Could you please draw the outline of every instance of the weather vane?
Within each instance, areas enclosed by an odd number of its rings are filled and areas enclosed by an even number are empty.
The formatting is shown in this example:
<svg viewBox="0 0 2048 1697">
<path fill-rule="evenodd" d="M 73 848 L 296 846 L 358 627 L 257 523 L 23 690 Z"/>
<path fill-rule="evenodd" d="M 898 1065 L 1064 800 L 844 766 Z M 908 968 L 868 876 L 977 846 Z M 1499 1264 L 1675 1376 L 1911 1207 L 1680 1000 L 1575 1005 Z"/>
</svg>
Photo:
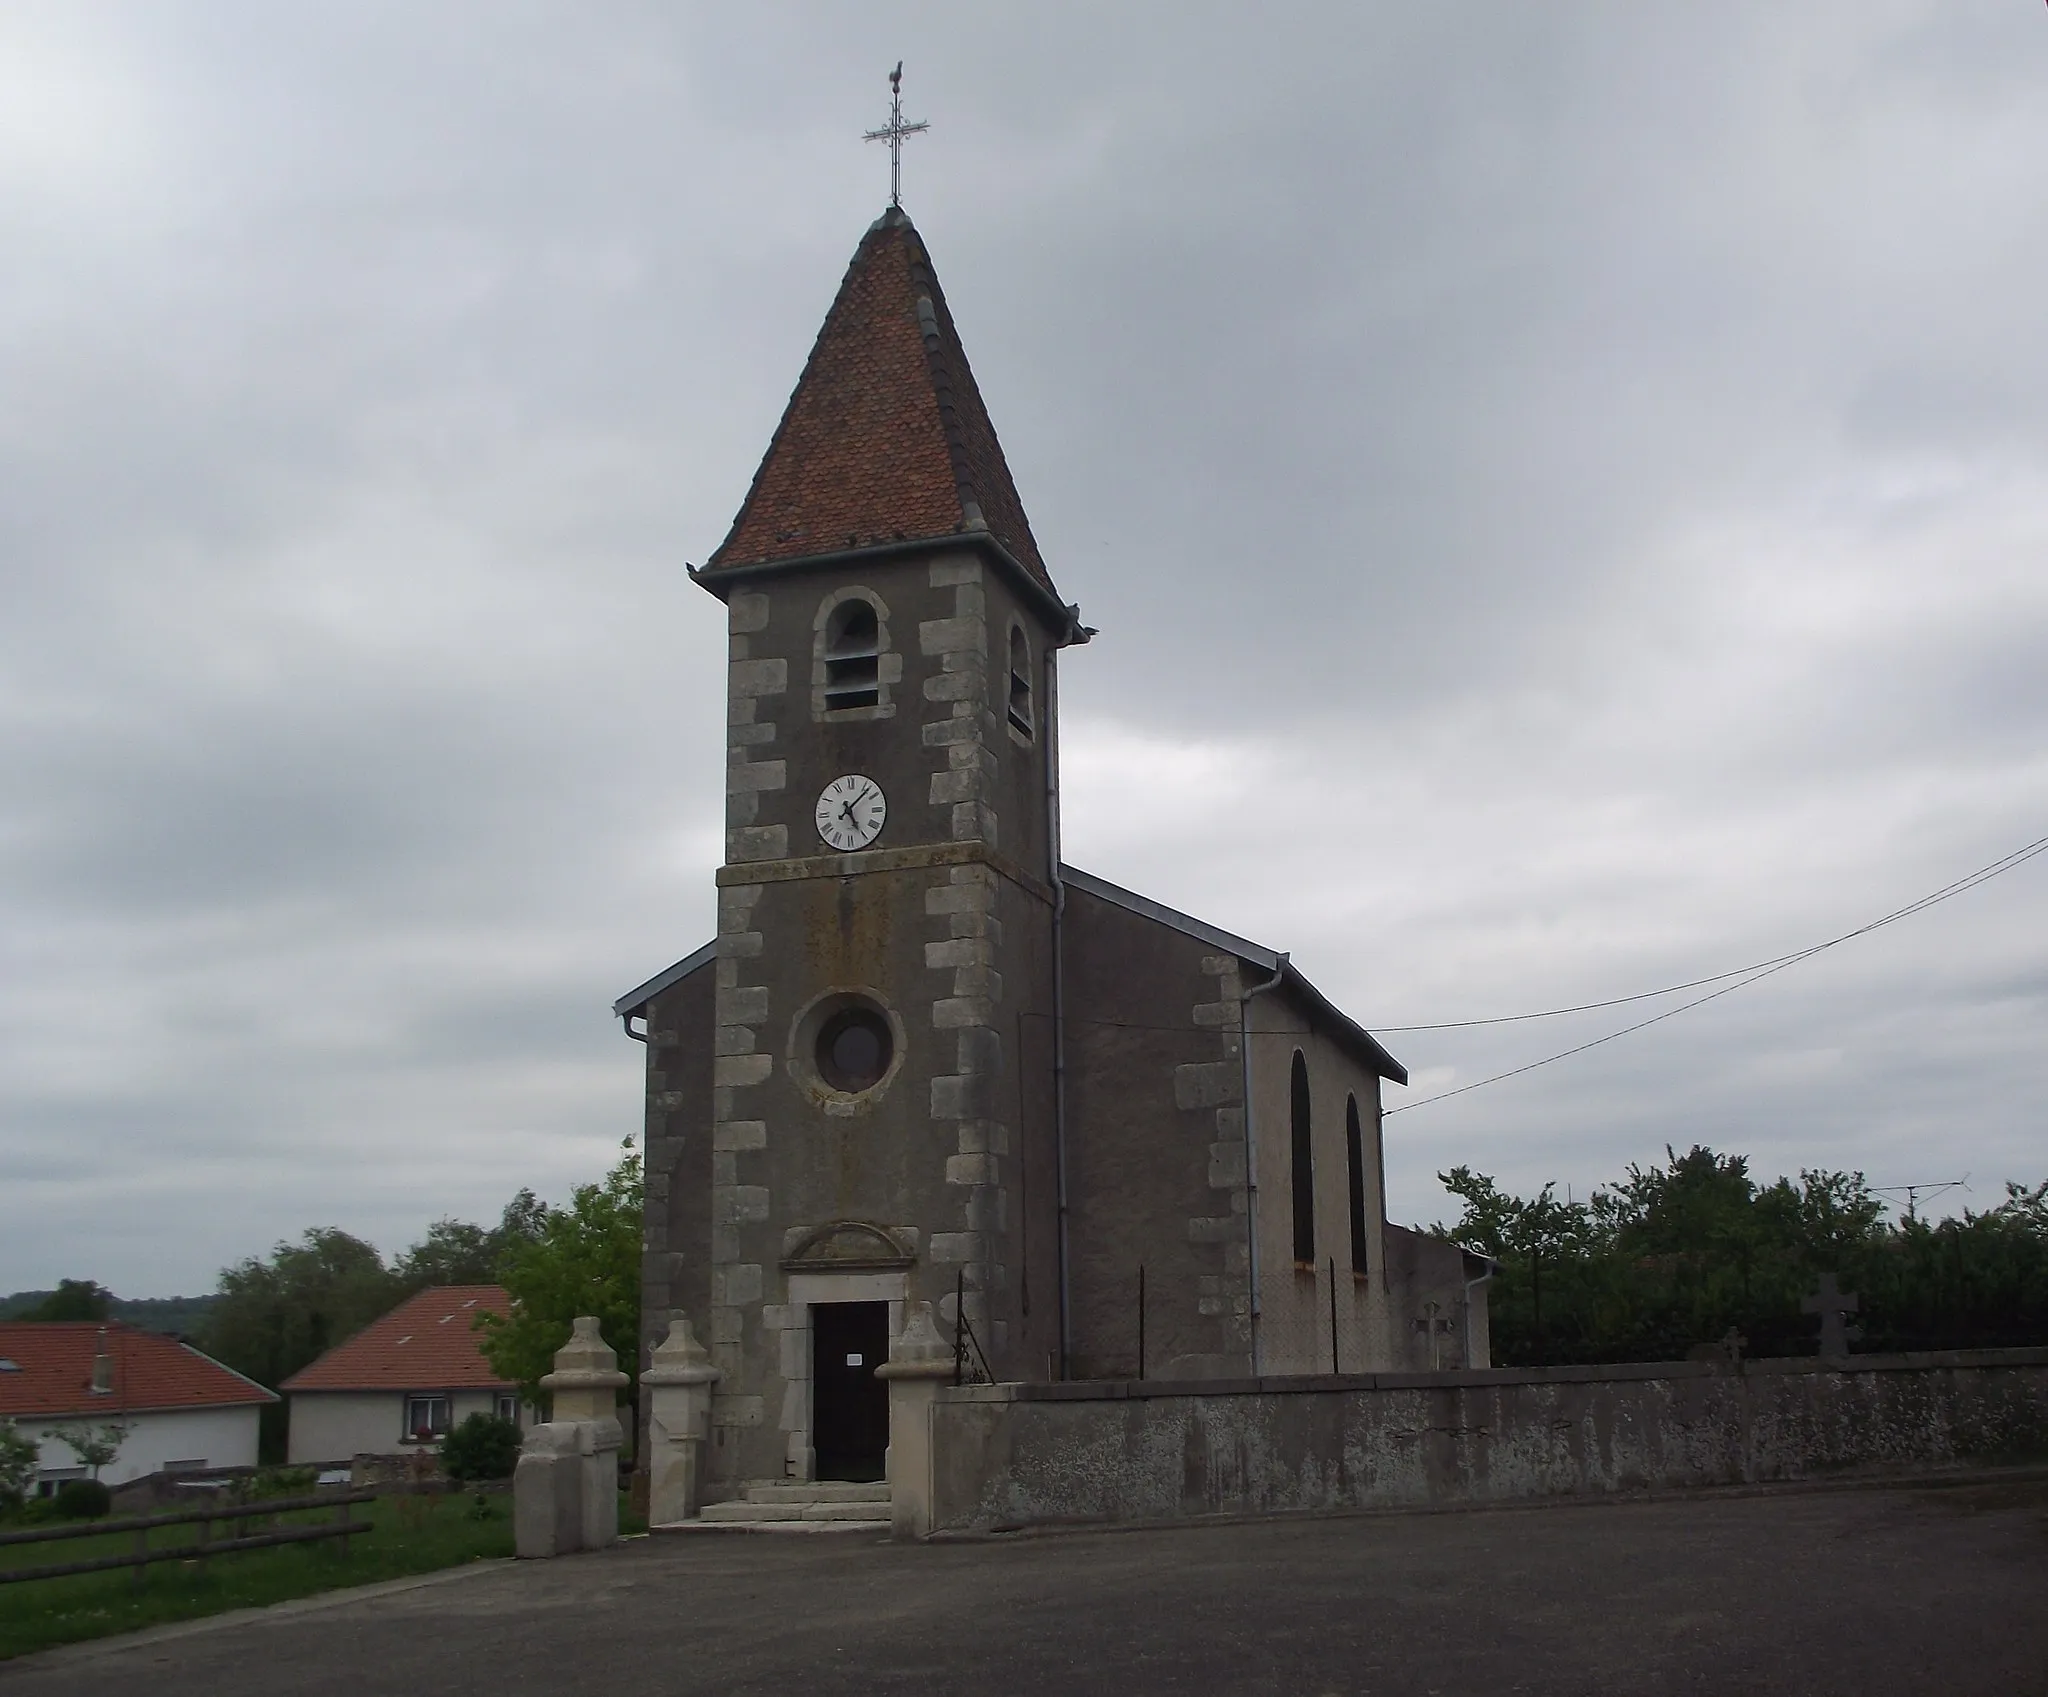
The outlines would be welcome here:
<svg viewBox="0 0 2048 1697">
<path fill-rule="evenodd" d="M 906 123 L 903 118 L 900 91 L 903 66 L 900 60 L 890 77 L 892 97 L 889 123 L 885 127 L 865 132 L 864 139 L 869 141 L 886 140 L 889 144 L 891 156 L 891 205 L 898 208 L 901 204 L 900 164 L 904 137 L 929 130 L 929 123 L 924 121 Z"/>
</svg>

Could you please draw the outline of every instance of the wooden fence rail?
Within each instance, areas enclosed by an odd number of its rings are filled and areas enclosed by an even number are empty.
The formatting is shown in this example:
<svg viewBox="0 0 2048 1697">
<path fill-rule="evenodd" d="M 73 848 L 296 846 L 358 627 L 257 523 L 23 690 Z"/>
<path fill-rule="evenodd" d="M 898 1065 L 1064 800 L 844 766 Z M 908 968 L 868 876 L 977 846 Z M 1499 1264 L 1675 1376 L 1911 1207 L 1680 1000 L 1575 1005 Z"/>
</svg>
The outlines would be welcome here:
<svg viewBox="0 0 2048 1697">
<path fill-rule="evenodd" d="M 210 1556 L 244 1550 L 339 1538 L 345 1554 L 349 1536 L 373 1530 L 373 1522 L 350 1518 L 350 1505 L 375 1501 L 377 1492 L 352 1491 L 205 1507 L 165 1514 L 124 1517 L 70 1525 L 0 1532 L 0 1548 L 132 1532 L 135 1546 L 129 1553 L 29 1567 L 0 1567 L 0 1584 L 130 1568 L 140 1588 L 151 1562 L 195 1561 L 202 1566 Z M 221 1539 L 211 1537 L 213 1524 L 331 1507 L 337 1515 L 331 1523 L 278 1527 L 266 1532 Z M 152 1549 L 148 1541 L 150 1531 L 185 1524 L 199 1527 L 196 1539 Z"/>
</svg>

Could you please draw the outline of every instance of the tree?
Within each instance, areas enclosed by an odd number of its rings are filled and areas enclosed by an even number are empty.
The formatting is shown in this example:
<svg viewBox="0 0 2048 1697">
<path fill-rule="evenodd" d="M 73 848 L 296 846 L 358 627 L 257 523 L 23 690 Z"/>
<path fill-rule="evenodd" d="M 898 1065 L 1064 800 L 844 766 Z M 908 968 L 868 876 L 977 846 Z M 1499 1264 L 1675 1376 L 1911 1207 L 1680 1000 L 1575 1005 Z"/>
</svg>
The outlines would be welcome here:
<svg viewBox="0 0 2048 1697">
<path fill-rule="evenodd" d="M 1445 1188 L 1465 1203 L 1458 1222 L 1434 1227 L 1432 1232 L 1494 1259 L 1500 1266 L 1496 1289 L 1489 1299 L 1492 1330 L 1517 1359 L 1545 1365 L 1552 1359 L 1552 1335 L 1560 1334 L 1566 1358 L 1576 1358 L 1575 1336 L 1583 1300 L 1584 1269 L 1601 1241 L 1601 1228 L 1586 1204 L 1557 1202 L 1553 1181 L 1529 1201 L 1502 1191 L 1492 1179 L 1461 1166 L 1437 1175 Z M 1546 1278 L 1550 1292 L 1546 1312 Z"/>
<path fill-rule="evenodd" d="M 111 1293 L 95 1281 L 63 1279 L 56 1290 L 17 1318 L 37 1322 L 90 1322 L 108 1320 L 114 1299 Z"/>
<path fill-rule="evenodd" d="M 83 1421 L 62 1423 L 51 1428 L 51 1435 L 71 1450 L 81 1465 L 90 1468 L 92 1479 L 97 1480 L 101 1469 L 115 1460 L 133 1428 L 126 1422 L 110 1422 L 95 1427 Z"/>
<path fill-rule="evenodd" d="M 424 1238 L 396 1260 L 391 1271 L 397 1283 L 414 1290 L 443 1285 L 467 1285 L 495 1282 L 496 1250 L 492 1231 L 472 1222 L 443 1218 L 431 1223 Z"/>
<path fill-rule="evenodd" d="M 495 1228 L 445 1217 L 430 1225 L 424 1238 L 394 1262 L 393 1279 L 408 1292 L 439 1285 L 474 1285 L 500 1282 L 500 1273 L 508 1252 L 538 1236 L 548 1211 L 530 1189 L 522 1188 L 505 1207 Z"/>
<path fill-rule="evenodd" d="M 519 1385 L 529 1401 L 539 1398 L 538 1380 L 551 1370 L 553 1354 L 567 1342 L 575 1316 L 594 1315 L 630 1381 L 637 1383 L 643 1176 L 641 1161 L 630 1138 L 624 1141 L 622 1157 L 601 1182 L 577 1187 L 566 1207 L 544 1210 L 535 1235 L 509 1248 L 499 1277 L 513 1300 L 511 1316 L 478 1315 L 484 1354 L 501 1377 Z M 631 1383 L 621 1393 L 622 1402 L 631 1396 Z"/>
<path fill-rule="evenodd" d="M 1578 1204 L 1558 1204 L 1551 1185 L 1528 1201 L 1504 1191 L 1490 1178 L 1459 1167 L 1439 1178 L 1465 1205 L 1458 1221 L 1435 1230 L 1501 1263 L 1489 1295 L 1495 1356 L 1503 1364 L 1657 1360 L 1679 1357 L 1736 1331 L 1754 1355 L 1810 1355 L 1816 1344 L 1814 1321 L 1800 1303 L 1822 1273 L 1860 1295 L 1865 1348 L 1886 1351 L 2024 1345 L 2048 1341 L 2048 1187 L 2009 1185 L 2003 1205 L 1938 1223 L 1910 1219 L 1891 1224 L 1861 1174 L 1808 1169 L 1761 1187 L 1750 1176 L 1747 1159 L 1696 1146 L 1682 1156 L 1668 1146 L 1663 1164 L 1629 1167 L 1623 1181 Z"/>
<path fill-rule="evenodd" d="M 0 1510 L 18 1509 L 27 1499 L 34 1485 L 39 1466 L 39 1446 L 36 1440 L 21 1432 L 11 1419 L 0 1418 Z"/>
<path fill-rule="evenodd" d="M 218 1303 L 209 1317 L 204 1337 L 205 1350 L 231 1367 L 272 1388 L 391 1308 L 403 1293 L 374 1246 L 337 1228 L 310 1228 L 297 1243 L 278 1243 L 268 1261 L 251 1258 L 221 1273 Z"/>
</svg>

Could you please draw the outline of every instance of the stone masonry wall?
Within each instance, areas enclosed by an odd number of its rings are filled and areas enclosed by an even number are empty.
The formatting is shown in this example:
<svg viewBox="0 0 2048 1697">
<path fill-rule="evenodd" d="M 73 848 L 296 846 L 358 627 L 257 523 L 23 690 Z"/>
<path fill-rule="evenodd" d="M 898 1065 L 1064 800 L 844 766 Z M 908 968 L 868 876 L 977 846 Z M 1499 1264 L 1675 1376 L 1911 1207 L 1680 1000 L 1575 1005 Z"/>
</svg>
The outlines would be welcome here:
<svg viewBox="0 0 2048 1697">
<path fill-rule="evenodd" d="M 717 1471 L 736 1428 L 759 1428 L 766 1418 L 763 1395 L 751 1388 L 743 1357 L 745 1313 L 764 1301 L 763 1266 L 743 1257 L 742 1228 L 770 1219 L 770 1193 L 761 1156 L 767 1146 L 767 1122 L 753 1104 L 753 1093 L 773 1072 L 773 1057 L 763 1030 L 771 1014 L 770 991 L 759 969 L 763 937 L 751 920 L 764 888 L 757 884 L 719 888 L 711 1119 L 709 1352 L 724 1375 L 711 1405 L 715 1430 L 712 1466 Z M 765 594 L 735 592 L 729 599 L 727 862 L 780 859 L 789 853 L 786 824 L 758 825 L 760 795 L 786 787 L 787 761 L 762 753 L 774 743 L 778 726 L 758 714 L 761 700 L 788 694 L 788 663 L 785 657 L 755 657 L 751 638 L 767 625 L 771 602 Z"/>
<path fill-rule="evenodd" d="M 1248 1373 L 1248 1229 L 1241 1107 L 1243 1072 L 1236 958 L 1157 919 L 1108 902 L 1070 882 L 1065 917 L 1068 1118 L 1072 1208 L 1072 1334 L 1069 1372 L 1079 1378 L 1138 1376 L 1138 1272 L 1146 1272 L 1144 1371 L 1150 1377 L 1206 1379 Z"/>
<path fill-rule="evenodd" d="M 2048 1349 L 1834 1360 L 1767 1360 L 1729 1367 L 1697 1363 L 1168 1385 L 1156 1383 L 995 1386 L 941 1390 L 933 1412 L 935 1530 L 969 1532 L 1066 1523 L 1145 1523 L 1270 1513 L 1494 1502 L 1911 1471 L 2048 1459 Z"/>
<path fill-rule="evenodd" d="M 1008 1197 L 1004 1181 L 1012 1128 L 996 1116 L 995 1099 L 1005 1068 L 999 1016 L 1005 985 L 998 963 L 1004 931 L 997 913 L 999 874 L 983 861 L 934 870 L 923 903 L 933 933 L 924 946 L 925 967 L 940 980 L 928 991 L 931 1026 L 940 1041 L 952 1044 L 953 1071 L 933 1076 L 929 1111 L 934 1122 L 955 1126 L 954 1151 L 945 1160 L 945 1180 L 960 1196 L 957 1229 L 933 1231 L 928 1252 L 934 1283 L 957 1269 L 969 1322 L 993 1361 L 1006 1357 L 1009 1323 L 991 1312 L 1007 1290 Z M 921 688 L 931 716 L 920 727 L 925 748 L 945 751 L 946 765 L 929 776 L 928 805 L 947 812 L 950 838 L 997 847 L 999 822 L 993 803 L 998 761 L 988 742 L 994 723 L 989 692 L 989 619 L 982 564 L 974 559 L 935 561 L 929 569 L 932 588 L 954 590 L 953 616 L 919 623 L 919 652 L 939 666 Z M 954 1324 L 954 1295 L 941 1295 L 941 1316 L 948 1329 Z"/>
<path fill-rule="evenodd" d="M 703 1039 L 712 1026 L 715 1001 L 715 966 L 707 965 L 667 988 L 646 1010 L 647 1083 L 644 1149 L 642 1308 L 642 1356 L 665 1336 L 670 1314 L 678 1309 L 698 1317 L 705 1312 L 709 1290 L 709 1221 L 706 1194 L 711 1171 L 709 1114 L 712 1064 Z"/>
<path fill-rule="evenodd" d="M 945 555 L 865 562 L 858 584 L 802 574 L 729 596 L 726 867 L 720 872 L 706 1183 L 709 1277 L 703 1335 L 722 1377 L 712 1406 L 711 1485 L 801 1473 L 812 1463 L 808 1310 L 791 1293 L 791 1245 L 837 1220 L 866 1221 L 909 1245 L 908 1294 L 938 1302 L 950 1322 L 957 1280 L 982 1347 L 1000 1377 L 1024 1340 L 1017 1310 L 1023 1217 L 1012 1201 L 1024 1087 L 1013 1071 L 1017 1007 L 1046 1003 L 1040 932 L 1049 930 L 1050 896 L 1038 875 L 1004 857 L 1001 830 L 1044 848 L 1039 745 L 1008 736 L 991 673 L 992 630 L 1008 642 L 1012 592 L 966 547 Z M 800 1057 L 802 1022 L 822 995 L 876 997 L 898 1023 L 898 1055 L 884 1081 L 857 1103 L 828 1100 Z M 876 603 L 884 702 L 844 713 L 823 710 L 820 634 L 850 592 Z M 888 796 L 888 820 L 872 849 L 838 856 L 813 839 L 809 798 L 832 777 L 854 770 L 872 778 Z"/>
<path fill-rule="evenodd" d="M 1197 1312 L 1216 1321 L 1222 1353 L 1203 1365 L 1209 1373 L 1230 1370 L 1224 1356 L 1248 1361 L 1251 1342 L 1250 1215 L 1243 1087 L 1244 1067 L 1243 990 L 1240 959 L 1230 954 L 1204 955 L 1200 971 L 1214 986 L 1214 994 L 1192 1006 L 1193 1025 L 1216 1031 L 1221 1059 L 1175 1067 L 1173 1085 L 1175 1107 L 1213 1117 L 1207 1181 L 1215 1209 L 1187 1220 L 1188 1241 L 1203 1248 L 1213 1260 L 1213 1269 L 1198 1276 Z"/>
</svg>

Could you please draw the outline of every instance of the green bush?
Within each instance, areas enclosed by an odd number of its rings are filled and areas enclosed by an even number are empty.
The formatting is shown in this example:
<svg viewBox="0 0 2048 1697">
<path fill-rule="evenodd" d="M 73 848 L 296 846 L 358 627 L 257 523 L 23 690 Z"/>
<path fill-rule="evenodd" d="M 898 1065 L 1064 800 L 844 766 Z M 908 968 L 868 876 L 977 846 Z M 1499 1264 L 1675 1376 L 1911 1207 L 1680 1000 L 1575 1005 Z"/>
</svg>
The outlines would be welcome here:
<svg viewBox="0 0 2048 1697">
<path fill-rule="evenodd" d="M 111 1510 L 111 1492 L 105 1484 L 93 1479 L 74 1479 L 61 1482 L 55 1496 L 56 1513 L 60 1518 L 89 1520 L 105 1517 Z"/>
<path fill-rule="evenodd" d="M 494 1480 L 510 1478 L 516 1465 L 522 1439 L 514 1421 L 478 1412 L 468 1416 L 447 1435 L 442 1446 L 443 1468 L 449 1478 L 456 1481 Z"/>
</svg>

